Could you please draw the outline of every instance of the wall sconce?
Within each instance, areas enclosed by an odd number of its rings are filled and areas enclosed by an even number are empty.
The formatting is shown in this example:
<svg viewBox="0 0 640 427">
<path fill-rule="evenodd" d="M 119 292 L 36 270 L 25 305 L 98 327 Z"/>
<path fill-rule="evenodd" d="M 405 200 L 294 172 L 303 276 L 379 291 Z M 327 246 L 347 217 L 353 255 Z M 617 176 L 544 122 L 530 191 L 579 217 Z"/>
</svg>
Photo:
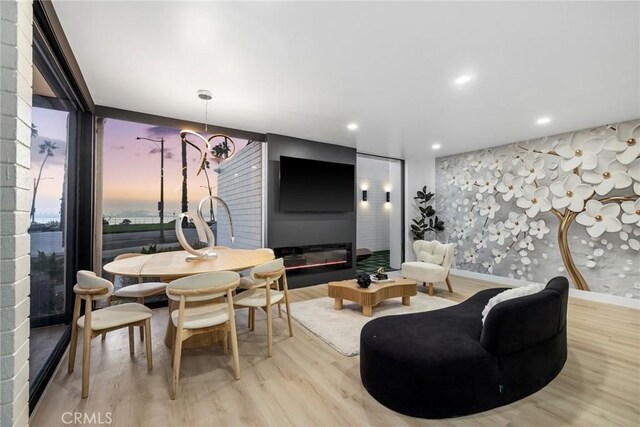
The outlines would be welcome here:
<svg viewBox="0 0 640 427">
<path fill-rule="evenodd" d="M 363 190 L 362 193 L 362 201 L 366 202 L 368 198 L 368 194 L 367 190 Z"/>
<path fill-rule="evenodd" d="M 390 193 L 388 190 L 386 193 L 386 202 L 390 202 Z"/>
</svg>

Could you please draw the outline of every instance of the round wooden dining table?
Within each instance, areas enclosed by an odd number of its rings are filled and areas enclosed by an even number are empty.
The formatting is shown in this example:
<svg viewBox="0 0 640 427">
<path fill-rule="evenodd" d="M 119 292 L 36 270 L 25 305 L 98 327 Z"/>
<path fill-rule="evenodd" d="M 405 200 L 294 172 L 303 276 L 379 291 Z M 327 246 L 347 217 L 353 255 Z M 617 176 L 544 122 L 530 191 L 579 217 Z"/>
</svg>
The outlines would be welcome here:
<svg viewBox="0 0 640 427">
<path fill-rule="evenodd" d="M 199 260 L 186 260 L 189 253 L 185 251 L 165 252 L 154 254 L 142 255 L 110 262 L 103 267 L 106 272 L 110 274 L 141 279 L 146 278 L 158 278 L 165 282 L 196 274 L 218 271 L 242 271 L 275 259 L 272 250 L 262 249 L 235 249 L 224 247 L 215 247 L 218 257 Z M 183 344 L 184 348 L 202 347 L 219 342 L 222 337 L 222 332 L 215 331 L 211 333 L 196 335 L 186 340 Z M 165 336 L 165 343 L 168 347 L 172 347 L 175 328 L 169 314 Z M 169 300 L 169 312 L 174 309 L 172 305 L 173 301 Z"/>
</svg>

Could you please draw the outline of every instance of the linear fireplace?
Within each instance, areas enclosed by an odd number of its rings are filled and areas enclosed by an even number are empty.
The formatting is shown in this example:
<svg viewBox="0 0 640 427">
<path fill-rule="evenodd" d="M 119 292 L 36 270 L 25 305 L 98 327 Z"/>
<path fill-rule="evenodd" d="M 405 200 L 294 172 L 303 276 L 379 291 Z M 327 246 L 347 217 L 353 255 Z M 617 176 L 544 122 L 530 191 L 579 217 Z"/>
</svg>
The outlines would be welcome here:
<svg viewBox="0 0 640 427">
<path fill-rule="evenodd" d="M 288 275 L 295 274 L 306 274 L 346 269 L 352 268 L 352 243 L 334 243 L 328 244 L 301 246 L 282 247 L 274 249 L 276 257 L 282 257 Z"/>
</svg>

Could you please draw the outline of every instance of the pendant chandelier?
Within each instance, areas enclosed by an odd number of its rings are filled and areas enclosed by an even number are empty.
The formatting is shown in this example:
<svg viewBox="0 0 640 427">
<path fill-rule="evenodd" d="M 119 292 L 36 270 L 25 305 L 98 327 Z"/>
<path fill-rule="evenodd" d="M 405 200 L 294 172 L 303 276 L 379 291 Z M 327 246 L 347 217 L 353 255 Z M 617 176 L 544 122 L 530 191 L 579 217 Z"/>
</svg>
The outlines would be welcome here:
<svg viewBox="0 0 640 427">
<path fill-rule="evenodd" d="M 211 92 L 207 90 L 197 90 L 198 98 L 205 101 L 205 105 L 204 136 L 197 132 L 189 129 L 184 129 L 180 131 L 180 137 L 183 144 L 188 144 L 200 152 L 200 160 L 196 175 L 197 176 L 205 169 L 209 167 L 209 158 L 219 162 L 230 159 L 236 153 L 236 147 L 232 138 L 224 134 L 215 134 L 206 139 L 208 127 L 208 103 L 212 98 Z M 192 138 L 191 142 L 188 138 Z"/>
</svg>

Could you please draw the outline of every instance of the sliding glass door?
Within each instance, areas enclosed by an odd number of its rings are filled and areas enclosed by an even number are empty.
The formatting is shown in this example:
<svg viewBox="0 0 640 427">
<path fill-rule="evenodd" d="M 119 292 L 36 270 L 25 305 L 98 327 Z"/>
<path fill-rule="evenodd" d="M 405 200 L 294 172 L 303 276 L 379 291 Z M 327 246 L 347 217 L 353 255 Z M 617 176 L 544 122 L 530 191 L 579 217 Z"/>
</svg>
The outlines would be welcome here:
<svg viewBox="0 0 640 427">
<path fill-rule="evenodd" d="M 30 243 L 30 330 L 29 358 L 30 408 L 33 408 L 61 358 L 68 344 L 73 303 L 73 288 L 76 270 L 91 268 L 92 198 L 93 134 L 93 117 L 75 90 L 59 56 L 51 46 L 47 35 L 36 15 L 34 24 L 31 144 L 31 187 L 29 227 Z"/>
</svg>

